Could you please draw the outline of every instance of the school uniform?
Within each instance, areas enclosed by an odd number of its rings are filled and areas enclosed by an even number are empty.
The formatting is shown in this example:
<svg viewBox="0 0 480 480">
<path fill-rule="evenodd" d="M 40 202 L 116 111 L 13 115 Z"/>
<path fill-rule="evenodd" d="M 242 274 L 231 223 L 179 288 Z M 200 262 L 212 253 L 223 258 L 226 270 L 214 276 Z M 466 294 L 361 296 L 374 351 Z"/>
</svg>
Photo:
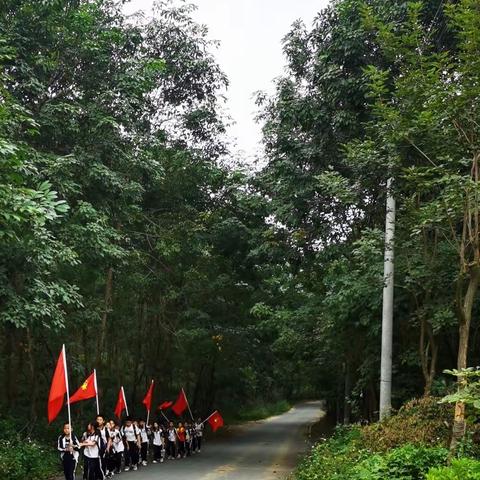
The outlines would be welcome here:
<svg viewBox="0 0 480 480">
<path fill-rule="evenodd" d="M 109 458 L 109 451 L 106 450 L 109 445 L 110 433 L 108 429 L 104 426 L 103 428 L 98 428 L 98 432 L 102 438 L 100 454 L 100 459 L 102 470 L 105 474 L 109 470 L 108 465 L 109 461 L 108 456 Z"/>
<path fill-rule="evenodd" d="M 105 476 L 104 472 L 102 468 L 100 455 L 102 444 L 102 439 L 101 435 L 97 430 L 93 433 L 84 433 L 83 441 L 95 442 L 93 446 L 85 446 L 83 451 L 84 457 L 84 478 L 87 480 L 104 480 Z"/>
<path fill-rule="evenodd" d="M 165 453 L 164 444 L 164 439 L 163 432 L 160 427 L 157 431 L 153 430 L 152 435 L 153 433 L 153 441 L 152 439 L 153 447 L 154 459 L 154 463 L 159 462 L 163 462 Z"/>
<path fill-rule="evenodd" d="M 140 452 L 142 464 L 145 465 L 147 464 L 148 453 L 149 437 L 149 432 L 148 428 L 146 426 L 142 427 L 139 427 L 140 433 L 141 443 Z"/>
<path fill-rule="evenodd" d="M 204 424 L 202 423 L 195 423 L 196 441 L 196 451 L 200 452 L 201 448 L 203 434 Z"/>
<path fill-rule="evenodd" d="M 124 441 L 121 433 L 119 429 L 115 429 L 110 432 L 110 436 L 112 443 L 112 452 L 110 468 L 111 471 L 118 474 L 121 470 L 122 457 L 124 453 L 125 449 Z"/>
<path fill-rule="evenodd" d="M 128 468 L 132 467 L 136 469 L 139 462 L 139 454 L 138 443 L 139 429 L 132 424 L 130 427 L 124 426 L 122 429 L 122 434 L 124 439 L 126 443 L 125 458 L 125 467 Z"/>
<path fill-rule="evenodd" d="M 175 428 L 168 428 L 167 433 L 167 454 L 168 458 L 175 458 L 176 456 L 176 441 L 177 437 Z"/>
<path fill-rule="evenodd" d="M 185 436 L 186 442 L 185 440 L 186 451 L 186 455 L 189 456 L 191 455 L 192 447 L 192 429 L 189 427 L 185 429 Z"/>
<path fill-rule="evenodd" d="M 57 448 L 60 453 L 61 458 L 65 477 L 65 480 L 75 480 L 75 472 L 78 461 L 79 455 L 79 442 L 76 436 L 72 434 L 70 439 L 70 435 L 61 434 L 58 438 L 57 444 Z M 70 444 L 73 448 L 73 452 L 70 452 Z"/>
</svg>

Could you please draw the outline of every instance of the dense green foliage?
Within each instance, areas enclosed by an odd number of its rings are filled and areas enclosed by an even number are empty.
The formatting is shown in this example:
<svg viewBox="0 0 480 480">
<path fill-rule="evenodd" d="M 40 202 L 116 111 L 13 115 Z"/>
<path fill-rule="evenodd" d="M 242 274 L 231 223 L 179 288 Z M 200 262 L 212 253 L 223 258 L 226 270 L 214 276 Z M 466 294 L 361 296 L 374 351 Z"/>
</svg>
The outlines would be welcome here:
<svg viewBox="0 0 480 480">
<path fill-rule="evenodd" d="M 30 439 L 26 432 L 21 430 L 17 424 L 3 420 L 0 423 L 0 477 L 11 480 L 23 480 L 27 478 L 38 480 L 47 480 L 52 478 L 52 474 L 57 471 L 58 465 L 58 459 L 56 453 L 50 446 L 46 446 Z"/>
<path fill-rule="evenodd" d="M 377 419 L 386 184 L 390 177 L 395 179 L 393 192 L 397 200 L 394 357 L 394 404 L 397 409 L 409 398 L 452 391 L 453 380 L 438 372 L 480 363 L 477 345 L 480 272 L 480 121 L 480 13 L 477 0 L 442 1 L 335 0 L 317 15 L 311 29 L 297 21 L 285 38 L 286 74 L 277 80 L 274 95 L 258 95 L 259 118 L 264 130 L 265 164 L 255 175 L 231 165 L 221 97 L 229 83 L 215 61 L 207 30 L 191 20 L 191 6 L 159 0 L 154 18 L 126 17 L 115 0 L 6 0 L 0 3 L 0 344 L 1 409 L 29 419 L 29 428 L 43 417 L 52 368 L 62 343 L 66 343 L 73 386 L 97 367 L 102 408 L 110 416 L 119 386 L 124 383 L 132 413 L 143 412 L 140 401 L 152 377 L 157 381 L 157 400 L 171 398 L 183 385 L 196 412 L 205 413 L 215 405 L 233 416 L 256 417 L 287 406 L 285 400 L 323 396 L 339 422 Z M 440 419 L 413 417 L 402 410 L 393 422 L 404 436 L 399 438 L 388 423 L 365 428 L 357 434 L 370 439 L 373 453 L 357 446 L 355 430 L 318 447 L 305 469 L 312 478 L 420 478 L 430 465 L 443 463 L 452 411 L 444 404 Z M 465 402 L 476 416 L 477 390 L 460 381 L 460 392 L 448 398 L 458 404 L 453 436 L 457 443 L 464 431 Z M 74 406 L 75 421 L 89 417 L 92 404 Z"/>
</svg>

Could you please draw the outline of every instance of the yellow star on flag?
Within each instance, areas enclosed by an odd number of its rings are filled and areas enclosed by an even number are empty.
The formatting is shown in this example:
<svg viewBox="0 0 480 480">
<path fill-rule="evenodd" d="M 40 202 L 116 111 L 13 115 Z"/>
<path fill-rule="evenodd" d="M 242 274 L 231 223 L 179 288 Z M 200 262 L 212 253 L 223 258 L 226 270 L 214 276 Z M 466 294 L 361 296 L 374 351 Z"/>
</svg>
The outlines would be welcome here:
<svg viewBox="0 0 480 480">
<path fill-rule="evenodd" d="M 88 380 L 86 380 L 81 387 L 82 390 L 86 390 L 88 386 Z"/>
</svg>

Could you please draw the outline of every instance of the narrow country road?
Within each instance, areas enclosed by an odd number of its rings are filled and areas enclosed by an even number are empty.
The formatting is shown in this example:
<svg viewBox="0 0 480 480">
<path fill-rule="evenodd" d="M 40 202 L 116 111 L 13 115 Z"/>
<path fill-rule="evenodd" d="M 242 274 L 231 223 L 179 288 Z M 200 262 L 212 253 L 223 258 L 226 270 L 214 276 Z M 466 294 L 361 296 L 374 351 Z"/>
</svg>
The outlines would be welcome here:
<svg viewBox="0 0 480 480">
<path fill-rule="evenodd" d="M 299 404 L 286 413 L 263 421 L 253 422 L 236 429 L 233 434 L 224 439 L 212 440 L 206 443 L 202 452 L 186 459 L 166 461 L 162 464 L 151 464 L 134 472 L 123 473 L 117 478 L 125 480 L 224 480 L 280 480 L 293 470 L 299 458 L 310 446 L 306 436 L 308 426 L 320 419 L 324 413 L 321 408 L 322 403 L 317 401 Z"/>
</svg>

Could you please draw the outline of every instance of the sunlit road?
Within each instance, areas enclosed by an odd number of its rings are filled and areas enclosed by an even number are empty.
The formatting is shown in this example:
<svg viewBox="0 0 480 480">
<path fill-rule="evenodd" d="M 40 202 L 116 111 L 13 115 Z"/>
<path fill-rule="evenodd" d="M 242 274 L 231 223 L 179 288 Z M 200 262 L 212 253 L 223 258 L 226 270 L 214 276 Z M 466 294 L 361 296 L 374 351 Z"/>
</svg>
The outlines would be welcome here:
<svg viewBox="0 0 480 480">
<path fill-rule="evenodd" d="M 123 473 L 115 478 L 126 480 L 220 480 L 224 479 L 241 480 L 277 480 L 285 478 L 295 466 L 300 455 L 306 451 L 310 446 L 305 434 L 308 426 L 317 421 L 323 414 L 320 402 L 308 402 L 298 405 L 285 414 L 262 421 L 250 423 L 237 429 L 225 439 L 211 440 L 205 444 L 201 453 L 185 459 L 166 461 L 162 464 L 151 464 L 134 472 Z"/>
</svg>

